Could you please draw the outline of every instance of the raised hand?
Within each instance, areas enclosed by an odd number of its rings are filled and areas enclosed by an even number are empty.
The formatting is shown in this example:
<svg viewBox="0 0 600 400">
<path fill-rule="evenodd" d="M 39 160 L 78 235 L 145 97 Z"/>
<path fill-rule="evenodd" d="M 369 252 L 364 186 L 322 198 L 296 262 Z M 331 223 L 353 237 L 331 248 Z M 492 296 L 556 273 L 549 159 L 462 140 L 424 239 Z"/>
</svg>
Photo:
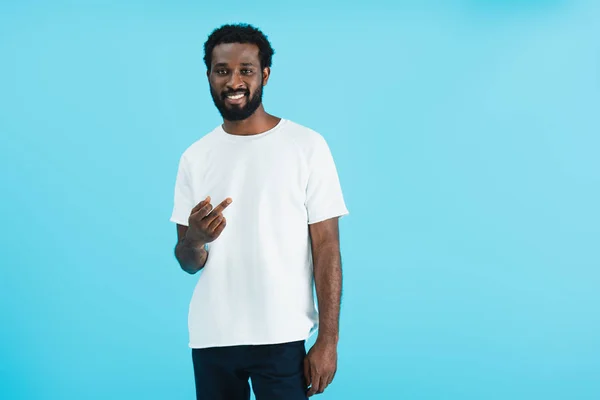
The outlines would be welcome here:
<svg viewBox="0 0 600 400">
<path fill-rule="evenodd" d="M 209 196 L 193 208 L 188 219 L 188 231 L 186 235 L 190 239 L 203 244 L 210 243 L 219 237 L 226 225 L 226 220 L 222 213 L 225 208 L 232 202 L 231 198 L 225 199 L 213 209 Z"/>
</svg>

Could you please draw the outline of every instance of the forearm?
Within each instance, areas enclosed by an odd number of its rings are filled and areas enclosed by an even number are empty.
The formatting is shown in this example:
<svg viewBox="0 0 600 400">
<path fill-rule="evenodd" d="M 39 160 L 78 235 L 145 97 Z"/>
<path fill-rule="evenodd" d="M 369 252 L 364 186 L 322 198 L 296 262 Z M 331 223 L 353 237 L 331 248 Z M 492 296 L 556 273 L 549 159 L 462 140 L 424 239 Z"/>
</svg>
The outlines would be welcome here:
<svg viewBox="0 0 600 400">
<path fill-rule="evenodd" d="M 177 245 L 175 249 L 175 255 L 182 269 L 190 274 L 194 274 L 204 267 L 205 264 L 208 257 L 208 253 L 205 249 L 204 244 L 190 239 L 185 236 Z"/>
<path fill-rule="evenodd" d="M 318 340 L 337 343 L 339 336 L 339 324 L 342 284 L 341 257 L 338 243 L 332 244 L 324 244 L 313 249 L 313 256 L 314 274 L 319 312 L 319 329 Z"/>
</svg>

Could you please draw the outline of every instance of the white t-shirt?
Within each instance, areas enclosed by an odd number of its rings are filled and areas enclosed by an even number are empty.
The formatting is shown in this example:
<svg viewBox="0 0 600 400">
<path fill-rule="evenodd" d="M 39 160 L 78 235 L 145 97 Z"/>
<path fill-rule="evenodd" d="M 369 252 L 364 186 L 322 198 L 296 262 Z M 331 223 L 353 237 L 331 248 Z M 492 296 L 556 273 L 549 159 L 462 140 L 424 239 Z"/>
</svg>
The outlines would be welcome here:
<svg viewBox="0 0 600 400">
<path fill-rule="evenodd" d="M 172 222 L 187 226 L 191 209 L 209 195 L 214 207 L 229 196 L 234 201 L 223 211 L 227 224 L 220 237 L 208 245 L 208 259 L 199 276 L 191 301 L 188 315 L 189 347 L 196 348 L 222 346 L 272 344 L 306 339 L 318 329 L 318 317 L 313 292 L 313 267 L 308 224 L 348 214 L 343 197 L 334 161 L 325 139 L 315 131 L 283 118 L 274 128 L 261 134 L 245 136 L 227 134 L 220 126 L 190 146 L 181 157 L 176 182 Z"/>
</svg>

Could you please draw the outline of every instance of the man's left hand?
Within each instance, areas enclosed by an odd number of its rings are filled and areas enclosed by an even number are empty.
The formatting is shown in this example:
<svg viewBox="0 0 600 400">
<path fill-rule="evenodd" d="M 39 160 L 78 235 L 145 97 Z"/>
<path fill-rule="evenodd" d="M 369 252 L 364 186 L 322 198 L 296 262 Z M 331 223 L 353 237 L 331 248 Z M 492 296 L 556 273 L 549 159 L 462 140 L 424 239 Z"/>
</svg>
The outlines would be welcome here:
<svg viewBox="0 0 600 400">
<path fill-rule="evenodd" d="M 310 397 L 314 395 L 323 393 L 327 386 L 333 381 L 337 368 L 337 344 L 334 342 L 320 341 L 318 338 L 316 342 L 309 351 L 304 361 L 304 374 L 306 381 L 306 385 L 308 389 L 307 396 Z"/>
</svg>

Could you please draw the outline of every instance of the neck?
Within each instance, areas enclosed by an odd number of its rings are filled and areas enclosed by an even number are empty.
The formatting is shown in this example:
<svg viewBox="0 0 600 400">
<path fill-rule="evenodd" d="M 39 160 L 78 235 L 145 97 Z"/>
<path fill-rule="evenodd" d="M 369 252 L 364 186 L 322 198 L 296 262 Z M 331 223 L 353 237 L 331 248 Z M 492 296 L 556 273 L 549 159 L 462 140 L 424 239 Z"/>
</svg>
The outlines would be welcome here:
<svg viewBox="0 0 600 400">
<path fill-rule="evenodd" d="M 280 119 L 265 112 L 262 103 L 259 107 L 251 116 L 244 120 L 238 121 L 234 121 L 224 120 L 222 127 L 225 132 L 234 135 L 253 135 L 265 132 L 273 128 L 279 123 Z"/>
</svg>

